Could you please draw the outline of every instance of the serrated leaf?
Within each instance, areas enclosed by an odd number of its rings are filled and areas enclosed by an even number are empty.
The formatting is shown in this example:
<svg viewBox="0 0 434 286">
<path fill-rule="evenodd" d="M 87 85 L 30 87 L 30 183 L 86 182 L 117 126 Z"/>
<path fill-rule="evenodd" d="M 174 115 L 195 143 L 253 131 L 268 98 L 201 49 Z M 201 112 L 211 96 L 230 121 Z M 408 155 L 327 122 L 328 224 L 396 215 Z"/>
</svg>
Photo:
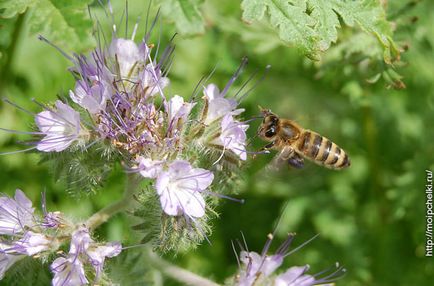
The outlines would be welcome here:
<svg viewBox="0 0 434 286">
<path fill-rule="evenodd" d="M 165 1 L 160 1 L 161 5 L 161 10 L 165 16 L 175 23 L 177 30 L 180 34 L 187 35 L 202 34 L 205 30 L 204 21 L 201 13 L 199 7 L 203 2 L 203 0 L 169 0 Z"/>
<path fill-rule="evenodd" d="M 28 8 L 34 5 L 38 0 L 3 0 L 1 1 L 0 2 L 0 10 L 5 9 L 0 13 L 1 17 L 8 18 L 14 17 L 16 14 L 20 14 L 25 12 L 27 8 Z"/>
<path fill-rule="evenodd" d="M 243 1 L 241 5 L 242 10 L 244 11 L 243 14 L 243 20 L 248 23 L 251 23 L 256 20 L 261 20 L 264 14 L 266 9 L 266 5 L 264 5 L 264 1 L 262 0 L 251 0 L 249 1 Z"/>
<path fill-rule="evenodd" d="M 90 0 L 77 0 L 73 1 L 63 0 L 39 0 L 33 11 L 29 22 L 30 28 L 30 32 L 34 34 L 41 33 L 51 41 L 65 49 L 67 48 L 76 51 L 80 51 L 91 46 L 93 42 L 91 35 L 92 22 L 89 17 L 87 11 L 87 6 L 94 1 Z"/>
<path fill-rule="evenodd" d="M 321 51 L 324 51 L 328 49 L 332 43 L 336 42 L 338 37 L 338 33 L 337 28 L 340 28 L 339 20 L 336 13 L 333 9 L 332 3 L 328 0 L 317 0 L 313 1 L 309 1 L 308 3 L 312 10 L 311 16 L 317 20 L 317 25 L 316 23 L 315 28 L 319 35 L 320 39 L 318 46 Z"/>
<path fill-rule="evenodd" d="M 243 20 L 247 22 L 252 22 L 256 16 L 258 20 L 262 18 L 265 10 L 267 10 L 270 23 L 277 30 L 281 40 L 300 49 L 306 56 L 316 59 L 318 57 L 317 53 L 319 49 L 317 48 L 318 41 L 316 33 L 313 28 L 315 20 L 307 14 L 306 8 L 307 10 L 306 2 L 302 1 L 270 0 L 259 1 L 257 0 L 243 0 L 242 5 L 244 10 L 243 15 Z"/>
<path fill-rule="evenodd" d="M 390 23 L 386 19 L 386 15 L 384 10 L 379 2 L 375 0 L 352 1 L 340 0 L 332 0 L 334 9 L 342 18 L 345 23 L 349 26 L 354 27 L 356 23 L 363 31 L 371 34 L 377 38 L 384 50 L 384 59 L 386 63 L 390 64 L 394 58 L 399 58 L 399 52 L 392 39 L 392 31 Z"/>
<path fill-rule="evenodd" d="M 340 28 L 339 16 L 342 17 L 344 23 L 351 27 L 358 27 L 378 40 L 383 50 L 383 58 L 386 63 L 390 64 L 395 59 L 399 59 L 399 51 L 392 39 L 392 31 L 390 23 L 386 19 L 385 11 L 378 0 L 363 0 L 359 1 L 345 0 L 243 0 L 241 6 L 243 10 L 242 19 L 248 23 L 262 19 L 266 13 L 269 22 L 278 32 L 280 39 L 299 48 L 307 56 L 314 59 L 318 59 L 321 52 L 327 50 L 331 44 L 337 41 L 338 37 L 338 28 Z"/>
</svg>

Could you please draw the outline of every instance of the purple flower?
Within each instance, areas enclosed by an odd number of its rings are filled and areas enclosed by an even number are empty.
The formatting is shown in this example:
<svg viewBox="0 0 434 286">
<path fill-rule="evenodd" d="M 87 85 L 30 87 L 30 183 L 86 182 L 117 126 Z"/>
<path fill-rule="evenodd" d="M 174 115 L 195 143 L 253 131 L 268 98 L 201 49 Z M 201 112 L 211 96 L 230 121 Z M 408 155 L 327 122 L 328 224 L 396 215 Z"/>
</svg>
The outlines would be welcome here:
<svg viewBox="0 0 434 286">
<path fill-rule="evenodd" d="M 213 180 L 214 177 L 211 171 L 199 168 L 193 168 L 187 161 L 181 160 L 176 160 L 169 165 L 168 170 L 162 171 L 158 176 L 155 184 L 157 192 L 160 197 L 160 202 L 163 210 L 167 215 L 178 216 L 184 214 L 190 217 L 202 217 L 205 213 L 205 202 L 201 194 L 205 190 L 209 187 Z"/>
<path fill-rule="evenodd" d="M 51 271 L 55 274 L 52 283 L 54 286 L 61 285 L 81 285 L 89 283 L 86 277 L 84 269 L 84 264 L 90 264 L 95 270 L 95 281 L 97 282 L 103 269 L 105 258 L 117 256 L 123 248 L 119 242 L 112 242 L 105 244 L 99 244 L 93 241 L 90 236 L 89 231 L 86 227 L 82 226 L 72 233 L 70 250 L 66 258 L 62 257 L 56 259 L 51 266 Z"/>
<path fill-rule="evenodd" d="M 237 285 L 241 286 L 264 285 L 287 286 L 307 286 L 323 284 L 332 282 L 336 280 L 344 274 L 345 269 L 337 265 L 335 271 L 321 278 L 319 276 L 327 272 L 328 270 L 321 272 L 321 274 L 311 275 L 305 274 L 309 268 L 308 265 L 299 267 L 297 266 L 289 268 L 283 273 L 276 276 L 274 272 L 282 265 L 284 258 L 300 248 L 313 239 L 306 242 L 291 252 L 288 251 L 294 237 L 294 235 L 289 234 L 287 239 L 277 250 L 275 254 L 269 256 L 267 253 L 273 239 L 273 235 L 269 233 L 267 241 L 261 254 L 254 252 L 249 252 L 242 250 L 240 254 L 240 261 L 244 264 L 236 278 Z"/>
<path fill-rule="evenodd" d="M 284 273 L 277 276 L 275 280 L 275 286 L 306 286 L 313 285 L 317 284 L 322 282 L 320 282 L 315 280 L 315 277 L 305 274 L 304 273 L 308 271 L 309 267 L 308 265 L 304 266 L 295 266 L 290 268 L 285 272 Z"/>
<path fill-rule="evenodd" d="M 36 233 L 32 231 L 27 231 L 21 239 L 13 243 L 13 247 L 11 248 L 14 252 L 27 255 L 27 256 L 31 256 L 44 251 L 57 249 L 59 245 L 58 241 L 54 238 L 50 238 L 45 235 L 40 233 Z"/>
<path fill-rule="evenodd" d="M 70 146 L 75 141 L 79 139 L 81 129 L 80 124 L 80 117 L 79 113 L 69 106 L 58 100 L 56 102 L 56 111 L 52 110 L 48 110 L 38 113 L 35 118 L 36 123 L 39 129 L 45 136 L 37 145 L 37 149 L 40 151 L 49 152 L 54 151 L 59 152 L 64 150 Z"/>
<path fill-rule="evenodd" d="M 72 255 L 67 258 L 61 257 L 57 258 L 50 266 L 51 271 L 54 273 L 54 277 L 52 281 L 52 286 L 76 286 L 88 284 L 89 282 L 86 277 L 82 262 L 78 258 L 77 256 Z"/>
<path fill-rule="evenodd" d="M 14 235 L 23 232 L 25 226 L 33 226 L 35 223 L 33 214 L 34 212 L 34 208 L 32 208 L 32 203 L 21 190 L 17 189 L 15 195 L 14 199 L 4 195 L 0 197 L 0 234 L 10 235 Z"/>
<path fill-rule="evenodd" d="M 228 114 L 223 117 L 221 124 L 221 133 L 219 137 L 215 139 L 212 143 L 223 146 L 226 150 L 227 148 L 239 156 L 241 160 L 247 160 L 246 145 L 246 131 L 249 126 L 233 119 L 232 115 Z"/>
<path fill-rule="evenodd" d="M 283 261 L 283 256 L 278 254 L 264 257 L 255 252 L 251 252 L 241 251 L 240 256 L 240 261 L 248 266 L 249 273 L 261 273 L 267 276 L 271 274 L 279 267 L 280 267 Z M 247 276 L 252 276 L 251 274 Z"/>
<path fill-rule="evenodd" d="M 174 95 L 166 104 L 165 102 L 165 108 L 168 115 L 168 120 L 169 124 L 171 124 L 176 121 L 178 120 L 185 121 L 185 120 L 188 116 L 194 104 L 190 103 L 186 103 L 182 97 L 178 95 Z"/>
<path fill-rule="evenodd" d="M 126 39 L 118 38 L 114 38 L 110 46 L 109 51 L 112 58 L 118 61 L 114 64 L 119 66 L 120 75 L 122 79 L 129 78 L 134 74 L 136 74 L 141 62 L 142 66 L 146 61 L 147 56 L 149 51 L 148 47 L 143 43 L 138 47 L 134 41 Z"/>
<path fill-rule="evenodd" d="M 245 109 L 236 109 L 238 102 L 234 99 L 229 99 L 225 98 L 223 94 L 219 91 L 218 87 L 214 84 L 209 84 L 204 90 L 204 94 L 206 99 L 208 103 L 208 109 L 204 123 L 208 125 L 214 121 L 221 118 L 226 115 L 230 114 L 231 115 L 237 115 L 243 112 Z"/>
<path fill-rule="evenodd" d="M 89 86 L 82 80 L 76 81 L 75 91 L 70 91 L 69 94 L 71 99 L 82 107 L 87 110 L 92 114 L 95 114 L 105 109 L 106 105 L 106 101 L 111 98 L 110 87 L 105 83 L 97 81 L 91 86 Z"/>
<path fill-rule="evenodd" d="M 139 78 L 140 84 L 144 92 L 144 97 L 152 96 L 162 91 L 165 87 L 169 85 L 170 81 L 167 77 L 163 77 L 160 69 L 156 69 L 153 64 L 148 64 L 139 74 Z"/>
<path fill-rule="evenodd" d="M 44 216 L 44 218 L 42 224 L 45 228 L 55 228 L 59 227 L 62 223 L 63 219 L 61 212 L 55 211 L 57 212 L 46 212 Z"/>
<path fill-rule="evenodd" d="M 86 251 L 91 243 L 93 243 L 93 241 L 90 236 L 89 231 L 86 227 L 82 226 L 72 233 L 70 249 L 69 253 L 72 254 L 78 254 L 86 252 Z"/>
<path fill-rule="evenodd" d="M 138 169 L 138 170 L 141 175 L 146 178 L 156 178 L 161 171 L 163 166 L 164 161 L 156 160 L 155 161 L 148 158 L 140 157 L 137 160 L 139 164 Z"/>
<path fill-rule="evenodd" d="M 24 258 L 24 255 L 19 255 L 6 253 L 6 250 L 10 248 L 10 246 L 3 243 L 0 243 L 0 280 L 3 279 L 5 273 L 14 263 L 23 258 Z"/>
<path fill-rule="evenodd" d="M 89 257 L 90 261 L 96 272 L 96 278 L 97 280 L 100 276 L 102 272 L 104 264 L 105 258 L 108 257 L 110 258 L 119 255 L 122 250 L 122 245 L 118 242 L 110 242 L 104 245 L 92 245 L 87 249 L 86 253 Z"/>
</svg>

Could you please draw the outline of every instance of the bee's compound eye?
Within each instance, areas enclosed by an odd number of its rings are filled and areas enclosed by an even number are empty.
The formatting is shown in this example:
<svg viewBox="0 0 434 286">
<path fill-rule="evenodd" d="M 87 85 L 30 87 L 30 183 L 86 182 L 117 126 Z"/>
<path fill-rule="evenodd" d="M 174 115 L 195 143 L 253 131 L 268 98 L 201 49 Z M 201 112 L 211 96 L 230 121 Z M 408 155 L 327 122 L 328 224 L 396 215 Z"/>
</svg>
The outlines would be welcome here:
<svg viewBox="0 0 434 286">
<path fill-rule="evenodd" d="M 265 136 L 269 138 L 274 136 L 276 133 L 275 129 L 276 128 L 272 127 L 270 128 L 265 132 Z"/>
</svg>

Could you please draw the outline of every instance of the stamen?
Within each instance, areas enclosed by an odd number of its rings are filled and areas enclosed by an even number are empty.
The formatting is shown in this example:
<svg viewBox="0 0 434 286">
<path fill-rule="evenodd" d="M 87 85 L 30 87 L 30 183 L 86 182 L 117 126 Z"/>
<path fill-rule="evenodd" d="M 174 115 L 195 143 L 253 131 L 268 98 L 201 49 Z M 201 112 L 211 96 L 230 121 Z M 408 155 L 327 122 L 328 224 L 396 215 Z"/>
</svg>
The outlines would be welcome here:
<svg viewBox="0 0 434 286">
<path fill-rule="evenodd" d="M 314 236 L 291 251 L 285 254 L 283 257 L 286 257 L 294 253 L 309 243 L 315 239 L 320 235 L 318 234 L 317 234 Z"/>
<path fill-rule="evenodd" d="M 244 98 L 253 90 L 265 79 L 271 67 L 271 65 L 267 65 L 265 70 L 263 74 L 250 89 L 245 92 L 239 99 L 238 102 L 241 103 Z"/>
<path fill-rule="evenodd" d="M 129 15 L 128 11 L 129 13 L 128 8 L 128 0 L 125 0 L 126 21 L 125 22 L 125 38 L 128 38 L 128 13 Z"/>
<path fill-rule="evenodd" d="M 196 99 L 197 93 L 198 95 L 199 90 L 197 90 L 198 86 L 202 83 L 203 76 L 196 86 L 192 94 L 192 96 L 190 100 L 190 102 L 192 102 Z M 213 69 L 208 75 L 204 81 L 203 82 L 203 87 L 205 90 L 205 86 L 204 86 L 213 75 L 215 72 L 219 64 L 218 62 Z"/>
<path fill-rule="evenodd" d="M 32 147 L 27 149 L 14 151 L 6 152 L 0 152 L 0 156 L 3 155 L 8 155 L 21 153 L 36 149 L 36 146 Z"/>
<path fill-rule="evenodd" d="M 234 242 L 231 240 L 231 243 L 232 249 L 235 255 L 237 262 L 239 268 L 241 268 L 240 260 L 237 252 L 235 248 Z"/>
<path fill-rule="evenodd" d="M 245 203 L 245 200 L 243 199 L 239 199 L 228 196 L 221 194 L 208 191 L 204 191 L 204 193 L 220 198 L 222 198 L 230 200 L 238 203 L 243 204 Z"/>
<path fill-rule="evenodd" d="M 69 60 L 73 62 L 73 58 L 70 56 L 60 48 L 41 35 L 38 35 L 38 39 L 44 42 L 45 42 L 57 50 L 65 57 Z"/>
<path fill-rule="evenodd" d="M 248 59 L 247 57 L 243 57 L 240 65 L 229 81 L 226 85 L 222 92 L 221 93 L 222 96 L 226 96 L 225 95 L 230 87 L 235 81 L 241 73 L 244 68 L 247 64 L 248 63 Z"/>
</svg>

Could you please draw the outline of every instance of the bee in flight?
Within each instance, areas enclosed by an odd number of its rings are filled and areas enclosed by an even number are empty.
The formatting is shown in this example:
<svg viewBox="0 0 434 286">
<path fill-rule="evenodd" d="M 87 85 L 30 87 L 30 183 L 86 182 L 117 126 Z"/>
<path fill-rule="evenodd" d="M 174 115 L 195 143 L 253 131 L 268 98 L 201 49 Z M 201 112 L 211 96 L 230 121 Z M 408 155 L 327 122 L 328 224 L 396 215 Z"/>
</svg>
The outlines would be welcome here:
<svg viewBox="0 0 434 286">
<path fill-rule="evenodd" d="M 269 110 L 261 108 L 261 112 L 263 116 L 263 121 L 258 130 L 258 136 L 264 140 L 270 142 L 262 150 L 274 149 L 280 152 L 274 160 L 273 165 L 281 165 L 284 161 L 296 168 L 302 168 L 304 165 L 304 158 L 305 158 L 325 167 L 332 169 L 342 169 L 350 166 L 350 160 L 346 152 L 333 142 L 315 132 L 304 129 L 292 120 L 280 118 Z"/>
</svg>

